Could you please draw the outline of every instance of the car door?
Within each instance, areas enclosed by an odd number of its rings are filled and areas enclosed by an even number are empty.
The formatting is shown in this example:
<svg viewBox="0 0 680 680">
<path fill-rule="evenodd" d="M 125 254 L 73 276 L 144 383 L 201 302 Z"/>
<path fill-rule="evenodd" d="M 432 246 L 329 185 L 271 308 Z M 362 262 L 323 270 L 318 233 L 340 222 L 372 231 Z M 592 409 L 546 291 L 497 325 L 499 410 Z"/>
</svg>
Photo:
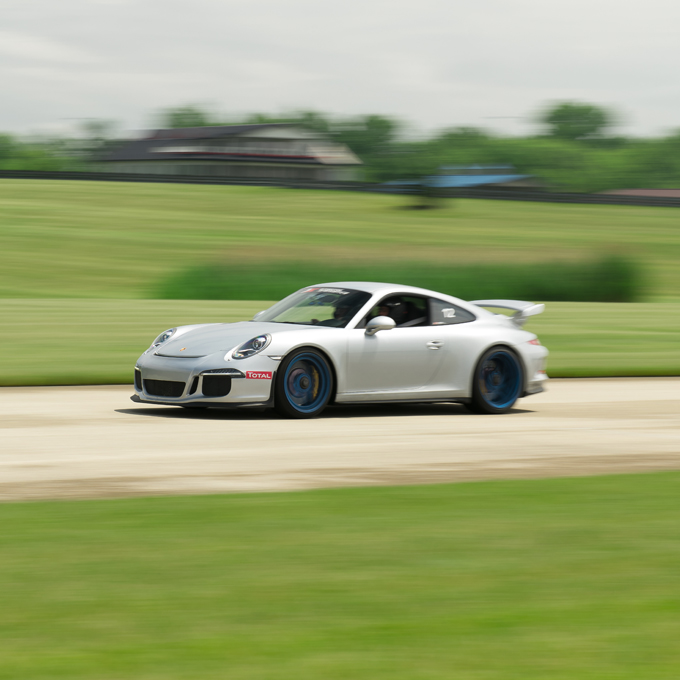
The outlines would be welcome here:
<svg viewBox="0 0 680 680">
<path fill-rule="evenodd" d="M 345 387 L 347 393 L 366 399 L 408 399 L 409 393 L 425 391 L 436 375 L 441 363 L 442 329 L 429 324 L 426 298 L 417 296 L 393 296 L 388 299 L 402 301 L 396 303 L 412 310 L 400 318 L 401 324 L 390 330 L 379 331 L 373 335 L 367 335 L 362 327 L 348 331 L 347 369 Z M 373 315 L 384 309 L 383 301 L 375 305 Z"/>
</svg>

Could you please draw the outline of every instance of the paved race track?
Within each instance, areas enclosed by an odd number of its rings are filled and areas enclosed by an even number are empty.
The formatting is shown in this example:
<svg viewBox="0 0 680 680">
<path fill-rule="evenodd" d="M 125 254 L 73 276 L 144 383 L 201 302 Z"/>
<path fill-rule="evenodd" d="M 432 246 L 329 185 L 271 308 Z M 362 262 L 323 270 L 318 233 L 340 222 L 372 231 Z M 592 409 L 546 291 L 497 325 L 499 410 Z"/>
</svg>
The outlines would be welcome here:
<svg viewBox="0 0 680 680">
<path fill-rule="evenodd" d="M 530 477 L 671 469 L 680 469 L 680 378 L 551 380 L 547 393 L 521 400 L 513 412 L 502 416 L 471 416 L 459 405 L 412 405 L 345 407 L 330 408 L 324 418 L 308 421 L 279 420 L 270 412 L 217 411 L 192 412 L 172 407 L 154 407 L 130 402 L 130 386 L 0 388 L 0 500 L 67 498 L 298 489 L 350 485 L 404 484 L 509 477 Z"/>
</svg>

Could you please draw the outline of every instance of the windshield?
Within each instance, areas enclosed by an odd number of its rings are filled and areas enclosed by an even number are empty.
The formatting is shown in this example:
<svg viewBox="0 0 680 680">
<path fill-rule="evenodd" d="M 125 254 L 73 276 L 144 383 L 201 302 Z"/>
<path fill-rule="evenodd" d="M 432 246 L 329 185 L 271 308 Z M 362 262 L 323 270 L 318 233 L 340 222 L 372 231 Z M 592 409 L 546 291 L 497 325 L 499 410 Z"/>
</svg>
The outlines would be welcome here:
<svg viewBox="0 0 680 680">
<path fill-rule="evenodd" d="M 370 299 L 371 295 L 363 291 L 342 288 L 320 287 L 311 287 L 299 291 L 289 296 L 273 306 L 258 317 L 257 321 L 327 326 L 344 328 L 355 315 Z"/>
</svg>

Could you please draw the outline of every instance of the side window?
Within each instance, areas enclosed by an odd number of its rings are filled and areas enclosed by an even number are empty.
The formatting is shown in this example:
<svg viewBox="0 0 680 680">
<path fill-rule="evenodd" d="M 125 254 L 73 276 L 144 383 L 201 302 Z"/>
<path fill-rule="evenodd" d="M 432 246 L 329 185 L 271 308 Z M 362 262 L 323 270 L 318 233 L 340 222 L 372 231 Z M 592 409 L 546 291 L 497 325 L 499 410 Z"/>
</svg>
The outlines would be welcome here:
<svg viewBox="0 0 680 680">
<path fill-rule="evenodd" d="M 465 323 L 475 320 L 476 317 L 471 313 L 451 303 L 443 301 L 438 299 L 430 298 L 430 311 L 431 325 L 447 325 Z"/>
<path fill-rule="evenodd" d="M 364 320 L 356 327 L 361 328 L 365 327 L 367 321 L 378 316 L 388 316 L 393 319 L 399 328 L 422 326 L 428 325 L 428 308 L 427 299 L 423 297 L 413 296 L 394 295 L 385 298 L 376 305 L 372 309 Z"/>
</svg>

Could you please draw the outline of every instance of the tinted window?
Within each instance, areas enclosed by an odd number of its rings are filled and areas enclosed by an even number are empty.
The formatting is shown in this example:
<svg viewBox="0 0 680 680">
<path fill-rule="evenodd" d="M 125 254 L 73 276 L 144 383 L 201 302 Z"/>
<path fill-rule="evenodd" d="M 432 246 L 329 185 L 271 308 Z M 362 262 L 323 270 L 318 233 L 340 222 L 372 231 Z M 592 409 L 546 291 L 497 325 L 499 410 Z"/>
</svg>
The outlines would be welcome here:
<svg viewBox="0 0 680 680">
<path fill-rule="evenodd" d="M 430 298 L 430 311 L 431 325 L 445 325 L 465 323 L 475 320 L 476 317 L 471 313 L 451 303 L 438 299 Z"/>
</svg>

